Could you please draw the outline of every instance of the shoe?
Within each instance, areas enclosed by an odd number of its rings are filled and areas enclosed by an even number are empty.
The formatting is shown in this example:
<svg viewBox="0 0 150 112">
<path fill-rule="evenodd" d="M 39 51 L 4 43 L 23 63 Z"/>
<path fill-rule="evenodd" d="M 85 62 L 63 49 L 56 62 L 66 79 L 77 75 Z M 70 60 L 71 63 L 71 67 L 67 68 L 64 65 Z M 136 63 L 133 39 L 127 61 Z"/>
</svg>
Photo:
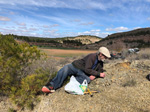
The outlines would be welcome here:
<svg viewBox="0 0 150 112">
<path fill-rule="evenodd" d="M 148 74 L 148 79 L 150 82 L 150 74 Z"/>
<path fill-rule="evenodd" d="M 43 86 L 42 91 L 42 92 L 47 93 L 51 93 L 55 92 L 54 88 L 50 86 L 49 87 L 47 86 Z"/>
<path fill-rule="evenodd" d="M 149 73 L 146 77 L 150 82 L 150 75 Z"/>
</svg>

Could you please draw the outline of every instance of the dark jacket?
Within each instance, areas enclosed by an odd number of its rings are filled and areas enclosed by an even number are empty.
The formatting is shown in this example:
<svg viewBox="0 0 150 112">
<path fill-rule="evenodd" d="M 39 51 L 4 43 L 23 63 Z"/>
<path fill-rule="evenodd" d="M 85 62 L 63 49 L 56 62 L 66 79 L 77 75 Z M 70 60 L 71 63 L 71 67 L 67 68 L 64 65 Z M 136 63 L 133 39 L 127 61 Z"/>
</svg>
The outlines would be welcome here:
<svg viewBox="0 0 150 112">
<path fill-rule="evenodd" d="M 71 63 L 75 66 L 73 67 L 75 67 L 83 71 L 84 72 L 89 76 L 91 75 L 99 77 L 101 75 L 99 74 L 103 72 L 103 62 L 102 61 L 98 61 L 98 64 L 97 65 L 93 70 L 92 67 L 94 64 L 96 60 L 97 58 L 98 60 L 98 56 L 97 53 L 92 53 L 86 56 L 82 59 L 76 60 Z"/>
</svg>

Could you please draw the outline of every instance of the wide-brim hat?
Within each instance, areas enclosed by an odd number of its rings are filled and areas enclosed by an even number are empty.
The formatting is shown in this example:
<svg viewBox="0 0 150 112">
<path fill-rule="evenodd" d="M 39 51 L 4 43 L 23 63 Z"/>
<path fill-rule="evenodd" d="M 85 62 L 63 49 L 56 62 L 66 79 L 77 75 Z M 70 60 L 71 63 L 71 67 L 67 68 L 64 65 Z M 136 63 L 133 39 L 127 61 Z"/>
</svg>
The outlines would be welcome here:
<svg viewBox="0 0 150 112">
<path fill-rule="evenodd" d="M 109 50 L 105 47 L 100 47 L 98 51 L 99 52 L 106 56 L 107 58 L 111 58 Z"/>
</svg>

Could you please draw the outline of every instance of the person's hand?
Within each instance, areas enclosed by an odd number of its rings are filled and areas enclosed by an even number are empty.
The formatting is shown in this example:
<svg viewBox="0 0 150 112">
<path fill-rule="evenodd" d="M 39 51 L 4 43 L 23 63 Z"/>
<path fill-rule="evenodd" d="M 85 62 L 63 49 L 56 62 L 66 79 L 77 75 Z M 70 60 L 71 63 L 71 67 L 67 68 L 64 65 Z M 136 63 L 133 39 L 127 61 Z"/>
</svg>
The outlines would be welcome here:
<svg viewBox="0 0 150 112">
<path fill-rule="evenodd" d="M 104 78 L 105 77 L 105 73 L 100 73 L 100 77 Z"/>
<path fill-rule="evenodd" d="M 90 80 L 94 80 L 96 77 L 92 75 L 88 78 L 90 78 Z"/>
</svg>

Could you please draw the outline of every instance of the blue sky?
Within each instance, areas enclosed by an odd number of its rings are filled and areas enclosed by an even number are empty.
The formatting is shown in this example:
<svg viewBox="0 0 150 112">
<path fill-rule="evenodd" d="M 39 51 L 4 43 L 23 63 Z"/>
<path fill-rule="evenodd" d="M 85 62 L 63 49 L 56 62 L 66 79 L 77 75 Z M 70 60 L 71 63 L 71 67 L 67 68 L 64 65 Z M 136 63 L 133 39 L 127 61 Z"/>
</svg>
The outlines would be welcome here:
<svg viewBox="0 0 150 112">
<path fill-rule="evenodd" d="M 150 0 L 0 0 L 0 32 L 3 34 L 12 34 L 28 36 L 46 37 L 51 38 L 71 36 L 84 35 L 93 35 L 101 37 L 105 37 L 113 33 L 122 32 L 133 30 L 139 28 L 145 28 L 150 26 Z"/>
</svg>

